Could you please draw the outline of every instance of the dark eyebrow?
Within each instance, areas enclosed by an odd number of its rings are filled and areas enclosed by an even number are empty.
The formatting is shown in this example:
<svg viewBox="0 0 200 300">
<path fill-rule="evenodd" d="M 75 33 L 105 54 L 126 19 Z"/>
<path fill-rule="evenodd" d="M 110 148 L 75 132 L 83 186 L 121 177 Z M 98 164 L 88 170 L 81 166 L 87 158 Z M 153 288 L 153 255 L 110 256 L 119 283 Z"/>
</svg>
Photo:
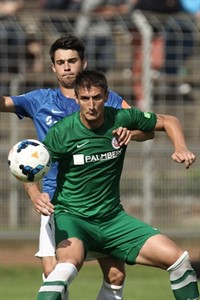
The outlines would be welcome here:
<svg viewBox="0 0 200 300">
<path fill-rule="evenodd" d="M 74 58 L 64 59 L 60 59 L 56 60 L 56 63 L 64 63 L 66 61 L 70 62 L 68 63 L 73 62 L 75 62 L 79 59 L 76 57 L 72 57 Z"/>
<path fill-rule="evenodd" d="M 94 97 L 91 97 L 95 100 L 98 100 L 103 98 L 102 95 L 103 94 L 99 94 L 95 95 Z"/>
<path fill-rule="evenodd" d="M 99 93 L 99 94 L 93 96 L 92 99 L 95 100 L 99 100 L 103 98 L 102 96 L 103 95 Z M 80 96 L 81 101 L 82 100 L 85 100 L 90 99 L 90 96 L 84 95 Z"/>
</svg>

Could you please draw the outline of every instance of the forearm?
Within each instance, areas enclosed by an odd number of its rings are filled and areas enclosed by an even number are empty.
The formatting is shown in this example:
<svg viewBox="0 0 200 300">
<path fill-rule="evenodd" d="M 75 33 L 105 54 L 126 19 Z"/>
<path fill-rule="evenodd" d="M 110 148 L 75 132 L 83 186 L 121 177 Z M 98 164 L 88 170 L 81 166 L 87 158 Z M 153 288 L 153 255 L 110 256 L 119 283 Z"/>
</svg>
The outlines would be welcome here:
<svg viewBox="0 0 200 300">
<path fill-rule="evenodd" d="M 185 139 L 182 127 L 180 122 L 178 118 L 173 116 L 165 115 L 157 115 L 157 124 L 155 130 L 161 131 L 164 130 L 174 146 L 174 147 L 176 150 L 180 149 L 187 148 Z"/>
<path fill-rule="evenodd" d="M 33 182 L 29 183 L 23 183 L 24 188 L 28 195 L 31 200 L 40 195 L 41 193 L 39 183 L 35 182 L 31 183 Z"/>
<path fill-rule="evenodd" d="M 157 115 L 157 123 L 155 129 L 155 130 L 160 131 L 165 131 L 167 135 L 171 141 L 174 146 L 174 152 L 172 155 L 172 159 L 177 162 L 180 163 L 184 163 L 187 169 L 195 162 L 196 158 L 194 154 L 188 149 L 186 143 L 182 127 L 180 123 L 179 119 L 173 116 L 163 115 Z"/>
<path fill-rule="evenodd" d="M 39 183 L 33 182 L 35 183 L 24 183 L 24 188 L 31 200 L 33 204 L 35 210 L 39 213 L 45 215 L 50 215 L 52 214 L 54 210 L 54 206 L 51 204 L 49 195 L 46 193 L 41 192 Z"/>
<path fill-rule="evenodd" d="M 131 131 L 131 140 L 134 141 L 141 142 L 152 139 L 156 136 L 155 135 L 154 131 L 148 132 L 146 132 L 138 130 L 135 130 Z"/>
</svg>

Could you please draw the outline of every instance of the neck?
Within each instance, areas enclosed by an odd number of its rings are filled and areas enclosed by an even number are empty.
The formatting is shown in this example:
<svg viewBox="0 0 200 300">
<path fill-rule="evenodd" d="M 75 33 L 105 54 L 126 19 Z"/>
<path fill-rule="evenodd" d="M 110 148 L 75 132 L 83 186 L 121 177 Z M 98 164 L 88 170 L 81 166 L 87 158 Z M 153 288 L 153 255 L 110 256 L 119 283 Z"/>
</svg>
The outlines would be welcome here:
<svg viewBox="0 0 200 300">
<path fill-rule="evenodd" d="M 81 113 L 80 111 L 80 118 L 81 122 L 86 128 L 91 129 L 96 129 L 102 126 L 104 122 L 104 116 L 101 117 L 103 118 L 99 118 L 94 120 L 87 120 Z"/>
<path fill-rule="evenodd" d="M 60 89 L 63 95 L 66 97 L 70 98 L 75 99 L 74 89 L 72 87 L 71 89 L 69 88 L 60 87 Z"/>
</svg>

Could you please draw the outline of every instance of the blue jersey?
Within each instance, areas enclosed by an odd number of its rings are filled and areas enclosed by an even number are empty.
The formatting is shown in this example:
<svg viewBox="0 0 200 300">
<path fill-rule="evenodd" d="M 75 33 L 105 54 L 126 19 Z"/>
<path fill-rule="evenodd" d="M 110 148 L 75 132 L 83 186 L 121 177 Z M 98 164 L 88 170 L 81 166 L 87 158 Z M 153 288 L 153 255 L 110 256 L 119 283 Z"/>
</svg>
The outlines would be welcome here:
<svg viewBox="0 0 200 300">
<path fill-rule="evenodd" d="M 50 127 L 55 123 L 64 117 L 69 115 L 79 110 L 79 106 L 73 98 L 68 98 L 64 96 L 59 88 L 54 89 L 48 88 L 50 89 L 40 89 L 24 94 L 17 96 L 13 96 L 11 97 L 15 105 L 16 113 L 19 118 L 27 117 L 31 118 L 35 126 L 38 140 L 43 141 Z M 57 164 L 53 164 L 51 169 L 49 173 L 43 178 L 43 191 L 49 193 L 51 200 L 53 196 L 56 186 L 57 168 Z M 117 94 L 110 90 L 109 93 L 108 100 L 105 105 L 120 109 L 122 108 L 122 103 L 123 99 Z"/>
</svg>

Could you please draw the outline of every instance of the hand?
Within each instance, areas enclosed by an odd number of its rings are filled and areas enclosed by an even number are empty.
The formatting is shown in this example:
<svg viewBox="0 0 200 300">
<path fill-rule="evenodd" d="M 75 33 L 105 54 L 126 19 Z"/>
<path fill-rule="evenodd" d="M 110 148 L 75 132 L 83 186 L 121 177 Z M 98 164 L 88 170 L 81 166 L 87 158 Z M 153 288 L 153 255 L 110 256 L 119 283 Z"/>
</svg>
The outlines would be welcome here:
<svg viewBox="0 0 200 300">
<path fill-rule="evenodd" d="M 48 193 L 40 193 L 37 197 L 33 199 L 33 198 L 31 199 L 33 203 L 35 209 L 38 213 L 46 216 L 51 215 L 54 211 L 54 207 L 50 200 Z"/>
<path fill-rule="evenodd" d="M 190 151 L 187 149 L 183 149 L 185 150 L 180 150 L 176 151 L 172 154 L 172 158 L 175 162 L 180 163 L 185 163 L 186 169 L 190 169 L 188 168 L 195 162 L 196 158 L 194 154 Z"/>
<path fill-rule="evenodd" d="M 131 131 L 126 128 L 122 127 L 117 128 L 119 129 L 113 130 L 113 134 L 117 139 L 120 146 L 125 145 L 127 145 L 130 141 L 132 136 Z"/>
</svg>

